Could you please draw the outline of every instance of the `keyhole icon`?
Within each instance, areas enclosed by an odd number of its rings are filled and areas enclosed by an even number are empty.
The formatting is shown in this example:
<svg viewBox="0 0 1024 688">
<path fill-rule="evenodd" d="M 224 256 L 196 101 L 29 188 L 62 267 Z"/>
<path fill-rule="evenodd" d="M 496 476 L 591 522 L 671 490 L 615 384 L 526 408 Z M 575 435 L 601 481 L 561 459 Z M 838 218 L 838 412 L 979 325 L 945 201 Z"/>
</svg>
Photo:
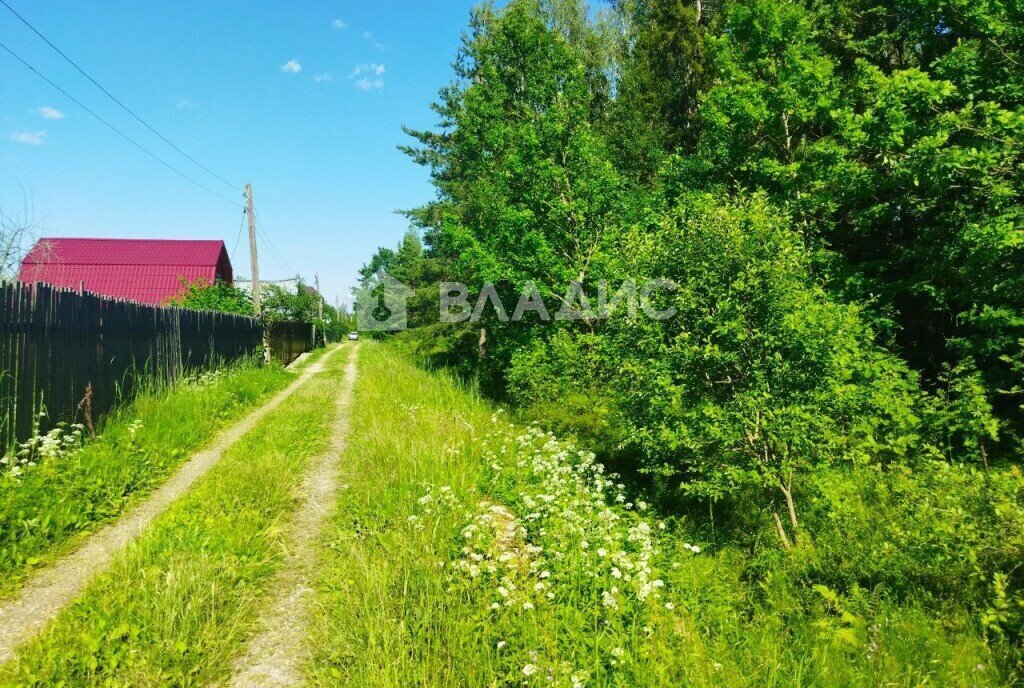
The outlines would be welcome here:
<svg viewBox="0 0 1024 688">
<path fill-rule="evenodd" d="M 392 317 L 392 311 L 385 304 L 383 294 L 378 294 L 378 303 L 374 308 L 371 313 L 374 319 L 379 322 L 386 322 Z"/>
</svg>

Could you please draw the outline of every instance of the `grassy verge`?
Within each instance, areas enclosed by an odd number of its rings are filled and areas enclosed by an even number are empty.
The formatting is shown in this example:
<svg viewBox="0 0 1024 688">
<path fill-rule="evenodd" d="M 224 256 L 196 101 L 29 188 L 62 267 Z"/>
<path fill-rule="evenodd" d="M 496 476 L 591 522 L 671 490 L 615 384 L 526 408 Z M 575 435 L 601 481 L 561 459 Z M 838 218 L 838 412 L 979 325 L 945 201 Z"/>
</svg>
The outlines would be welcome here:
<svg viewBox="0 0 1024 688">
<path fill-rule="evenodd" d="M 748 579 L 744 551 L 697 541 L 686 520 L 661 521 L 643 502 L 631 503 L 621 485 L 593 462 L 593 456 L 536 429 L 513 426 L 446 376 L 424 373 L 384 346 L 364 345 L 349 447 L 342 463 L 347 473 L 335 527 L 329 538 L 311 640 L 314 654 L 306 668 L 312 684 L 320 686 L 811 686 L 981 686 L 1006 684 L 991 651 L 969 617 L 952 610 L 940 617 L 910 604 L 893 602 L 877 590 L 840 595 L 820 586 L 805 591 L 791 581 Z"/>
<path fill-rule="evenodd" d="M 154 487 L 219 430 L 242 416 L 294 377 L 279 366 L 235 368 L 141 396 L 112 416 L 99 436 L 86 442 L 85 446 L 41 462 L 16 478 L 0 475 L 0 596 L 12 594 L 32 569 L 45 564 L 73 543 L 75 537 L 121 514 L 132 503 Z"/>
<path fill-rule="evenodd" d="M 378 343 L 364 342 L 360 351 L 360 377 L 356 384 L 348 447 L 342 459 L 342 488 L 335 527 L 329 531 L 321 590 L 311 629 L 312 659 L 309 670 L 313 685 L 393 686 L 432 685 L 428 678 L 445 671 L 471 642 L 466 633 L 445 634 L 462 626 L 463 617 L 453 613 L 444 593 L 445 580 L 436 563 L 451 551 L 449 536 L 455 526 L 453 521 L 433 531 L 412 530 L 406 520 L 429 484 L 446 484 L 463 496 L 473 491 L 480 469 L 478 457 L 483 448 L 478 428 L 486 428 L 491 412 L 448 378 L 430 376 L 409 366 Z M 463 685 L 489 685 L 479 678 L 488 671 L 484 666 L 466 676 Z"/>
<path fill-rule="evenodd" d="M 185 497 L 160 518 L 73 606 L 63 612 L 44 634 L 22 651 L 20 657 L 0 670 L 0 685 L 23 686 L 80 685 L 131 686 L 200 685 L 227 675 L 233 655 L 250 632 L 261 597 L 282 556 L 281 521 L 297 501 L 295 492 L 309 458 L 324 450 L 345 356 L 341 351 L 330 360 L 325 372 L 311 380 L 226 452 L 220 463 Z"/>
<path fill-rule="evenodd" d="M 298 360 L 294 361 L 288 366 L 288 370 L 297 372 L 302 370 L 311 365 L 324 356 L 329 349 L 325 347 L 321 347 L 313 350 L 300 361 Z"/>
</svg>

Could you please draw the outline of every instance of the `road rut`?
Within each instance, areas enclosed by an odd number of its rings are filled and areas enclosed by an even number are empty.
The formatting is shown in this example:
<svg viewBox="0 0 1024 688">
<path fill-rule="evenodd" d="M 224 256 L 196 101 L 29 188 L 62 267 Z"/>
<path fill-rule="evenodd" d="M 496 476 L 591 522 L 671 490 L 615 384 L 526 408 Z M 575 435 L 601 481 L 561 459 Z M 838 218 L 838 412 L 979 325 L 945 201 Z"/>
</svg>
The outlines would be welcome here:
<svg viewBox="0 0 1024 688">
<path fill-rule="evenodd" d="M 307 600 L 317 561 L 317 542 L 334 512 L 339 484 L 340 457 L 346 446 L 353 392 L 358 370 L 358 343 L 350 352 L 341 389 L 337 398 L 336 417 L 331 429 L 331 441 L 329 449 L 312 463 L 300 488 L 302 500 L 289 525 L 288 550 L 286 561 L 271 586 L 271 603 L 264 611 L 260 620 L 260 629 L 234 664 L 230 685 L 236 688 L 267 688 L 301 685 L 302 679 L 300 667 L 307 654 L 303 644 L 306 636 Z"/>
<path fill-rule="evenodd" d="M 217 464 L 226 450 L 315 375 L 323 370 L 324 362 L 338 349 L 333 349 L 302 371 L 297 379 L 262 406 L 218 435 L 211 446 L 195 454 L 147 498 L 116 520 L 104 526 L 87 538 L 80 547 L 33 575 L 13 599 L 0 604 L 0 665 L 16 656 L 16 649 L 40 633 L 53 618 L 79 595 L 95 577 L 107 569 L 116 555 L 137 538 L 147 526 L 204 475 Z"/>
</svg>

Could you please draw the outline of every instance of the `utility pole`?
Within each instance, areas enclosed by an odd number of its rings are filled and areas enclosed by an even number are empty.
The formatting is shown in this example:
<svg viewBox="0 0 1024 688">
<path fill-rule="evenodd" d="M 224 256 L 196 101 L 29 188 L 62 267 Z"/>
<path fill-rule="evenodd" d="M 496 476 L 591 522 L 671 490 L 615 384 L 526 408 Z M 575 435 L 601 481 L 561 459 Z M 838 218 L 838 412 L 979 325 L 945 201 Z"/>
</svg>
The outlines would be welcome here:
<svg viewBox="0 0 1024 688">
<path fill-rule="evenodd" d="M 321 292 L 320 291 L 320 284 L 319 280 L 318 273 L 315 273 L 315 284 L 317 292 L 319 298 L 318 309 L 318 316 L 321 321 L 323 318 L 323 306 L 324 300 Z"/>
<path fill-rule="evenodd" d="M 251 184 L 246 184 L 244 193 L 246 200 L 246 212 L 248 220 L 248 226 L 251 268 L 252 276 L 252 297 L 255 314 L 258 317 L 262 314 L 258 260 L 253 192 Z"/>
<path fill-rule="evenodd" d="M 317 322 L 322 322 L 322 297 L 320 294 L 320 286 L 318 273 L 314 273 L 314 282 L 316 291 L 318 298 L 318 318 Z M 313 329 L 313 334 L 314 346 L 316 345 L 317 337 L 317 326 L 314 322 Z M 326 330 L 323 333 L 325 344 L 326 346 Z"/>
<path fill-rule="evenodd" d="M 248 229 L 249 235 L 252 287 L 252 296 L 255 315 L 262 320 L 262 313 L 256 233 L 255 216 L 253 197 L 253 190 L 251 184 L 246 184 L 244 194 L 246 201 L 246 212 L 248 220 Z M 265 319 L 262 323 L 264 358 L 264 362 L 269 364 L 271 356 L 269 324 Z"/>
</svg>

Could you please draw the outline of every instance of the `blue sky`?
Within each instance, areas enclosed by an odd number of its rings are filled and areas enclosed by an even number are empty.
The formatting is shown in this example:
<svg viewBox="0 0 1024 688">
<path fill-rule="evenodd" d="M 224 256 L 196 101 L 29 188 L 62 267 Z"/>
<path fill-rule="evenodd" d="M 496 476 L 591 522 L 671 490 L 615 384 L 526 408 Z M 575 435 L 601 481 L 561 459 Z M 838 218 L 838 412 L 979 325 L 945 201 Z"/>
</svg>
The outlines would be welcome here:
<svg viewBox="0 0 1024 688">
<path fill-rule="evenodd" d="M 393 210 L 417 206 L 435 195 L 425 170 L 410 162 L 395 146 L 407 142 L 400 126 L 429 127 L 437 120 L 428 106 L 451 77 L 451 66 L 473 2 L 463 0 L 347 2 L 163 0 L 115 0 L 53 3 L 40 0 L 6 0 L 105 87 L 177 145 L 233 184 L 253 183 L 258 215 L 281 259 L 261 245 L 261 276 L 271 279 L 319 273 L 325 296 L 347 298 L 357 269 L 378 245 L 397 244 L 408 223 Z M 26 196 L 35 221 L 45 235 L 224 239 L 238 275 L 250 273 L 244 235 L 234 250 L 242 220 L 241 210 L 189 184 L 124 141 L 4 52 L 0 51 L 0 208 L 18 213 Z M 233 200 L 237 194 L 170 149 L 93 86 L 0 5 L 0 39 L 49 78 L 172 165 Z"/>
</svg>

